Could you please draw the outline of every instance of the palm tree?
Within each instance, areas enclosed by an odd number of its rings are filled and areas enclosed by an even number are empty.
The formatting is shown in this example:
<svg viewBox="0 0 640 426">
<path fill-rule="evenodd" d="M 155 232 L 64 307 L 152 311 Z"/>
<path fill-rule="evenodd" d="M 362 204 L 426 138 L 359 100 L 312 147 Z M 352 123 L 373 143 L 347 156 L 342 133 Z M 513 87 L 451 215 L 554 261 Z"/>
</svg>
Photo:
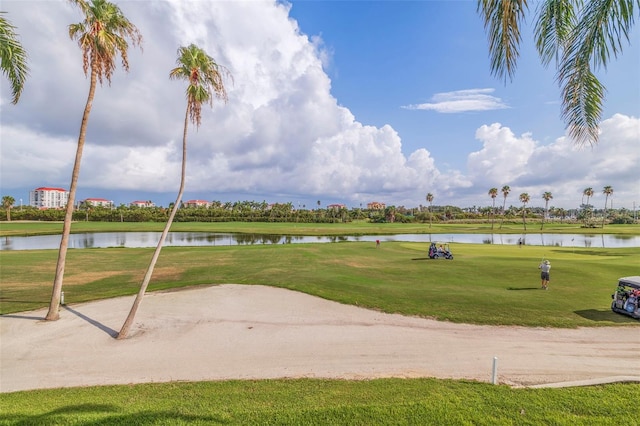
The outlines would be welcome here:
<svg viewBox="0 0 640 426">
<path fill-rule="evenodd" d="M 11 196 L 3 196 L 2 199 L 2 205 L 3 207 L 6 211 L 7 221 L 11 221 L 11 214 L 10 216 L 12 206 L 15 204 L 15 199 Z"/>
<path fill-rule="evenodd" d="M 549 200 L 553 199 L 552 193 L 550 192 L 544 192 L 542 196 L 542 197 L 545 201 L 545 212 L 542 220 L 541 229 L 542 230 L 544 225 L 545 219 L 548 215 L 548 206 Z"/>
<path fill-rule="evenodd" d="M 174 205 L 145 275 L 139 291 L 132 307 L 118 335 L 118 339 L 124 339 L 127 335 L 149 283 L 156 263 L 165 240 L 181 201 L 185 185 L 187 144 L 187 134 L 189 121 L 198 128 L 201 123 L 201 112 L 203 102 L 213 106 L 213 96 L 226 103 L 228 99 L 223 79 L 230 73 L 197 45 L 191 44 L 186 47 L 179 47 L 178 52 L 177 67 L 171 70 L 169 75 L 171 79 L 179 79 L 188 81 L 186 93 L 187 103 L 184 121 L 183 136 L 181 180 L 178 194 Z"/>
<path fill-rule="evenodd" d="M 18 36 L 13 25 L 3 16 L 5 12 L 0 12 L 0 67 L 10 82 L 12 93 L 12 104 L 17 103 L 23 90 L 24 86 L 29 70 L 27 64 L 27 54 L 18 40 Z"/>
<path fill-rule="evenodd" d="M 498 189 L 496 188 L 491 188 L 488 193 L 488 194 L 492 199 L 492 218 L 491 227 L 492 231 L 494 229 L 495 209 L 495 197 L 496 199 L 498 193 Z"/>
<path fill-rule="evenodd" d="M 501 189 L 501 191 L 503 195 L 502 217 L 500 228 L 501 230 L 504 221 L 506 202 L 507 196 L 508 196 L 510 192 L 510 188 L 508 185 L 504 185 Z"/>
<path fill-rule="evenodd" d="M 524 229 L 526 232 L 526 206 L 529 201 L 530 201 L 530 197 L 528 193 L 521 193 L 519 197 L 520 200 L 523 204 L 522 212 Z"/>
<path fill-rule="evenodd" d="M 589 206 L 589 200 L 594 194 L 594 192 L 592 188 L 590 187 L 583 189 L 583 196 L 587 196 L 586 205 Z"/>
<path fill-rule="evenodd" d="M 548 66 L 550 62 L 555 61 L 556 78 L 562 93 L 562 117 L 568 128 L 570 137 L 578 144 L 598 142 L 598 123 L 601 117 L 605 88 L 592 72 L 606 67 L 611 56 L 616 57 L 622 52 L 624 39 L 628 42 L 635 18 L 640 16 L 639 0 L 594 1 L 572 0 L 544 0 L 540 3 L 534 30 L 537 49 L 543 65 Z M 500 79 L 513 80 L 521 40 L 520 25 L 525 20 L 528 9 L 527 0 L 478 0 L 477 10 L 483 18 L 488 37 L 492 73 Z"/>
<path fill-rule="evenodd" d="M 426 196 L 426 200 L 429 204 L 429 213 L 430 223 L 429 227 L 431 228 L 432 224 L 432 204 L 434 197 L 432 193 L 428 193 Z"/>
<path fill-rule="evenodd" d="M 585 224 L 587 220 L 592 218 L 593 212 L 591 208 L 589 203 L 589 199 L 594 195 L 594 190 L 590 187 L 583 189 L 583 200 L 585 195 L 587 197 L 586 200 L 585 208 L 591 213 L 589 219 L 585 213 Z"/>
<path fill-rule="evenodd" d="M 134 46 L 142 44 L 142 37 L 137 29 L 123 14 L 117 6 L 105 0 L 72 0 L 80 9 L 84 16 L 84 22 L 69 25 L 69 35 L 72 40 L 76 40 L 83 54 L 83 68 L 85 75 L 89 74 L 90 78 L 89 92 L 81 123 L 67 204 L 50 306 L 45 320 L 57 320 L 59 316 L 59 304 L 63 281 L 64 271 L 73 211 L 81 160 L 89 118 L 96 88 L 98 81 L 101 85 L 105 78 L 110 84 L 112 75 L 116 66 L 116 57 L 119 52 L 123 67 L 127 72 L 129 68 L 127 51 L 129 46 L 127 40 L 131 41 Z"/>
<path fill-rule="evenodd" d="M 608 198 L 613 194 L 614 190 L 611 186 L 605 186 L 603 190 L 603 192 L 605 195 L 605 203 L 603 217 L 602 224 L 602 228 L 604 228 L 604 226 L 606 215 Z"/>
</svg>

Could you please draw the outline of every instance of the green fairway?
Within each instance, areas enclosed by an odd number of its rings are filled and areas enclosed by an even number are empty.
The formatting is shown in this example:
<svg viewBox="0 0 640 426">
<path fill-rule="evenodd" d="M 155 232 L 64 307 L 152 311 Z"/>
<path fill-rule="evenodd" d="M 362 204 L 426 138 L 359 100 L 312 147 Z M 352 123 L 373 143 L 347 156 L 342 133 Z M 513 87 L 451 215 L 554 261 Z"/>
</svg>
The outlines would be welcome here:
<svg viewBox="0 0 640 426">
<path fill-rule="evenodd" d="M 428 260 L 426 243 L 386 242 L 378 249 L 374 243 L 346 242 L 342 243 L 199 247 L 165 247 L 159 260 L 149 290 L 153 291 L 188 286 L 226 283 L 267 285 L 292 289 L 336 301 L 384 311 L 451 321 L 481 324 L 563 327 L 624 325 L 639 326 L 639 321 L 611 312 L 609 308 L 618 277 L 638 274 L 640 248 L 603 249 L 465 244 L 451 244 L 455 260 Z M 153 249 L 110 249 L 69 250 L 63 291 L 67 304 L 136 293 Z M 0 311 L 4 314 L 48 306 L 58 250 L 0 251 Z M 540 290 L 538 264 L 543 256 L 552 261 L 550 290 Z"/>
<path fill-rule="evenodd" d="M 519 389 L 472 382 L 428 379 L 388 379 L 354 381 L 299 379 L 292 380 L 237 381 L 130 385 L 48 390 L 0 394 L 0 425 L 209 425 L 214 424 L 237 425 L 511 425 L 559 425 L 576 426 L 636 424 L 635 401 L 640 400 L 640 384 L 615 384 L 582 388 L 552 389 Z"/>
<path fill-rule="evenodd" d="M 473 221 L 433 224 L 430 228 L 429 223 L 371 223 L 367 221 L 354 221 L 345 223 L 322 224 L 285 222 L 281 223 L 253 222 L 174 222 L 170 230 L 176 232 L 212 232 L 290 235 L 374 235 L 446 233 L 523 233 L 524 229 L 521 221 L 506 221 L 501 229 L 499 221 L 495 222 L 493 229 L 490 221 Z M 162 231 L 165 223 L 157 222 L 73 222 L 72 233 L 93 232 Z M 580 223 L 566 223 L 555 222 L 544 224 L 543 231 L 547 233 L 568 233 L 596 235 L 603 234 L 640 235 L 640 224 L 630 225 L 607 225 L 603 228 L 583 229 Z M 2 221 L 0 225 L 0 236 L 60 234 L 62 230 L 62 222 L 10 222 Z M 526 225 L 528 233 L 540 233 L 541 223 L 532 221 Z"/>
</svg>

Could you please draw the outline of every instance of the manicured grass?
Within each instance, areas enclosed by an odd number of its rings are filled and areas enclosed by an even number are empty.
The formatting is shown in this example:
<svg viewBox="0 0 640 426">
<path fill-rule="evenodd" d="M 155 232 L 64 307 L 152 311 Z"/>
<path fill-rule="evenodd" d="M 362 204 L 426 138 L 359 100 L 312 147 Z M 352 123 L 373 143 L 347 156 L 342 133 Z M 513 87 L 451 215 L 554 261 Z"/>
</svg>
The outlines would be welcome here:
<svg viewBox="0 0 640 426">
<path fill-rule="evenodd" d="M 640 400 L 640 384 L 615 384 L 582 388 L 550 389 L 518 389 L 473 382 L 427 379 L 386 379 L 358 381 L 299 379 L 292 380 L 239 381 L 153 384 L 62 389 L 0 394 L 0 425 L 165 425 L 206 425 L 215 424 L 238 425 L 501 425 L 606 425 L 635 424 L 637 414 L 634 402 Z"/>
<path fill-rule="evenodd" d="M 301 223 L 228 222 L 211 223 L 197 222 L 174 222 L 171 231 L 194 232 L 212 232 L 293 235 L 371 235 L 447 233 L 490 233 L 519 234 L 524 232 L 522 221 L 505 221 L 501 230 L 499 221 L 496 221 L 493 231 L 490 221 L 467 223 L 458 222 L 442 224 L 434 223 L 430 228 L 429 223 L 386 223 L 378 224 L 365 221 L 355 221 L 347 223 L 325 224 Z M 527 224 L 527 233 L 569 233 L 594 235 L 607 234 L 640 235 L 640 224 L 630 225 L 607 225 L 603 228 L 584 229 L 579 223 L 545 223 L 542 232 L 540 222 L 532 222 Z M 143 222 L 75 222 L 72 226 L 72 233 L 96 232 L 162 231 L 165 223 Z M 62 230 L 62 222 L 10 222 L 2 221 L 0 225 L 0 236 L 60 234 Z"/>
<path fill-rule="evenodd" d="M 164 247 L 148 290 L 152 291 L 189 286 L 228 283 L 268 285 L 292 289 L 336 301 L 391 312 L 459 322 L 483 324 L 562 327 L 625 325 L 638 326 L 640 322 L 610 311 L 611 297 L 619 277 L 639 274 L 640 248 L 621 248 L 611 249 L 463 244 L 451 244 L 455 260 L 428 260 L 426 243 L 384 242 L 379 249 L 369 242 L 346 242 L 342 243 L 199 247 Z M 68 254 L 64 288 L 67 304 L 136 293 L 154 249 L 71 249 Z M 58 250 L 0 251 L 0 313 L 5 314 L 48 306 Z M 552 262 L 550 291 L 540 290 L 538 264 L 543 256 Z"/>
</svg>

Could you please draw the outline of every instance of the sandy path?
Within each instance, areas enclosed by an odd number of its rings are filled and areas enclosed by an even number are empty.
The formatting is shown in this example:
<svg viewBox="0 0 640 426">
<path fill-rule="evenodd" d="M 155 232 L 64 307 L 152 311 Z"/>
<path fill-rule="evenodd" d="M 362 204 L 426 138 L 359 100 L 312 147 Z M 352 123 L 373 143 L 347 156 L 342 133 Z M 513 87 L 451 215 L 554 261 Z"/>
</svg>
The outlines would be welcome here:
<svg viewBox="0 0 640 426">
<path fill-rule="evenodd" d="M 41 321 L 47 310 L 42 310 L 0 317 L 0 392 L 8 392 L 28 389 L 185 380 L 251 379 L 296 377 L 337 378 L 415 377 L 462 378 L 491 382 L 493 358 L 498 357 L 498 381 L 502 383 L 520 386 L 587 380 L 601 381 L 623 376 L 627 379 L 640 380 L 640 334 L 636 327 L 563 329 L 479 326 L 450 323 L 383 313 L 328 301 L 301 293 L 263 286 L 224 285 L 173 292 L 148 294 L 141 305 L 130 338 L 120 341 L 113 338 L 129 311 L 133 298 L 126 297 L 69 306 L 61 310 L 61 320 L 51 323 Z"/>
</svg>

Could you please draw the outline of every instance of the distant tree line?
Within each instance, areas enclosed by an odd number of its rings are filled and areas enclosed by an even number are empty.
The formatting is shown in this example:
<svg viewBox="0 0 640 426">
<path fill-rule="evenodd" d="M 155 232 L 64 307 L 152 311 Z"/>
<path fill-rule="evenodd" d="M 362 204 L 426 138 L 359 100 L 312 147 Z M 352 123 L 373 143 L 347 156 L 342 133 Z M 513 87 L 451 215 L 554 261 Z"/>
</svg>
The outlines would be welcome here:
<svg viewBox="0 0 640 426">
<path fill-rule="evenodd" d="M 404 206 L 388 206 L 383 209 L 378 209 L 335 207 L 309 209 L 305 208 L 295 208 L 293 203 L 278 203 L 269 205 L 265 202 L 243 201 L 234 203 L 214 201 L 209 207 L 186 207 L 182 204 L 175 214 L 174 222 L 270 222 L 313 223 L 345 223 L 357 220 L 366 220 L 375 223 L 444 223 L 454 221 L 470 221 L 491 222 L 497 214 L 506 221 L 522 221 L 523 215 L 529 220 L 545 220 L 549 222 L 595 222 L 604 219 L 607 223 L 614 224 L 634 223 L 634 212 L 625 208 L 615 209 L 595 209 L 590 205 L 585 204 L 575 209 L 516 206 L 498 207 L 484 207 L 473 206 L 464 208 L 448 205 L 434 205 L 409 208 Z M 73 221 L 116 222 L 166 222 L 173 206 L 165 207 L 141 207 L 121 205 L 113 208 L 89 205 L 82 203 L 73 211 Z M 62 209 L 40 209 L 29 206 L 16 206 L 3 198 L 6 215 L 2 216 L 3 220 L 63 221 L 65 213 Z"/>
</svg>

